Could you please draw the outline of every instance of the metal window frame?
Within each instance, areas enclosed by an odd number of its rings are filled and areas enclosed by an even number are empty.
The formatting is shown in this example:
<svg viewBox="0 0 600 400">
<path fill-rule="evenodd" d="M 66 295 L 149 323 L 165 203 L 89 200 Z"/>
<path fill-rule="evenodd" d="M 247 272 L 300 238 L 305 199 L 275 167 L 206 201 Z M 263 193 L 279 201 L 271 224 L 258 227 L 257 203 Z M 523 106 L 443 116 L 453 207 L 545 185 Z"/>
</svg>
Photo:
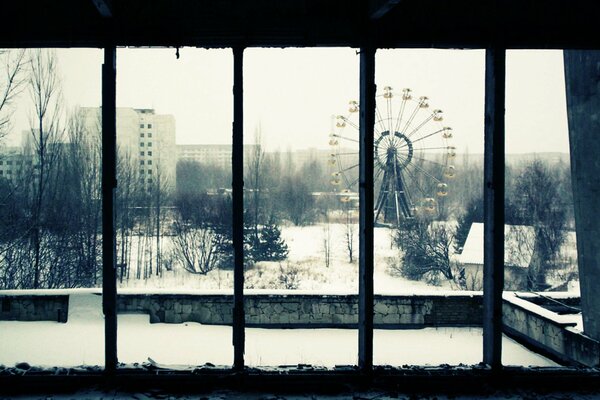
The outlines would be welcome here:
<svg viewBox="0 0 600 400">
<path fill-rule="evenodd" d="M 501 370 L 502 309 L 504 234 L 504 152 L 505 48 L 493 47 L 486 50 L 485 95 L 484 212 L 484 269 L 483 362 L 495 370 Z M 374 257 L 373 220 L 374 183 L 373 174 L 373 143 L 375 116 L 375 46 L 366 45 L 360 48 L 360 94 L 359 151 L 360 155 L 359 220 L 359 318 L 358 365 L 360 373 L 369 374 L 373 371 Z M 104 50 L 104 62 L 102 70 L 102 198 L 103 248 L 103 309 L 105 316 L 105 375 L 112 376 L 116 374 L 118 361 L 117 346 L 117 317 L 115 211 L 116 167 L 116 46 L 106 46 Z M 243 167 L 244 163 L 243 136 L 243 60 L 245 46 L 233 47 L 233 81 L 232 170 L 232 192 L 234 271 L 233 342 L 234 351 L 233 370 L 239 372 L 245 369 L 244 355 L 245 343 L 243 221 Z"/>
</svg>

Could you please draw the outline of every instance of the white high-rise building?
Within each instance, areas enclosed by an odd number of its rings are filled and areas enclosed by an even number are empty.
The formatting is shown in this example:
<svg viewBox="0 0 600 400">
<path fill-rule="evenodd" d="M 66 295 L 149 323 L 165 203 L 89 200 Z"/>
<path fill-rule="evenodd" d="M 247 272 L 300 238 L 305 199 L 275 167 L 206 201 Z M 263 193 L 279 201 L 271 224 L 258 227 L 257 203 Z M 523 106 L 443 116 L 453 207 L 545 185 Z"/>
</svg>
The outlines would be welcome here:
<svg viewBox="0 0 600 400">
<path fill-rule="evenodd" d="M 155 184 L 159 181 L 162 188 L 173 191 L 175 187 L 177 154 L 175 142 L 176 131 L 175 126 L 175 118 L 171 115 L 164 115 L 156 114 L 154 109 L 117 108 L 116 119 L 118 153 L 130 164 L 139 180 L 148 186 Z M 86 125 L 99 124 L 101 108 L 85 108 L 83 110 L 86 120 Z"/>
</svg>

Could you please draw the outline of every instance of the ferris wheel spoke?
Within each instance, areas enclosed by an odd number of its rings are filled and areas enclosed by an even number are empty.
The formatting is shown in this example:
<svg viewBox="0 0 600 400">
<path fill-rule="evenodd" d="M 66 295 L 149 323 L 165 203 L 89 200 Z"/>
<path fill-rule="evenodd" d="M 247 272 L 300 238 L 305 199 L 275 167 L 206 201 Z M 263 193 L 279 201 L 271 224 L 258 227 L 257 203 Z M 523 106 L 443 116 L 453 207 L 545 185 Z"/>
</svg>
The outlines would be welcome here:
<svg viewBox="0 0 600 400">
<path fill-rule="evenodd" d="M 433 119 L 433 114 L 427 118 L 420 124 L 414 129 L 412 130 L 410 134 L 407 135 L 408 138 L 410 138 L 416 133 L 424 126 L 430 121 Z"/>
<path fill-rule="evenodd" d="M 411 163 L 412 167 L 419 171 L 433 180 L 438 183 L 443 183 L 443 182 L 421 167 L 415 163 Z"/>
<path fill-rule="evenodd" d="M 415 159 L 420 160 L 434 164 L 444 168 L 446 168 L 446 165 L 442 163 L 428 159 L 423 157 L 419 157 L 414 154 L 411 156 Z"/>
<path fill-rule="evenodd" d="M 412 123 L 418 112 L 420 108 L 418 104 L 417 104 L 414 109 L 409 118 L 405 124 L 403 130 L 401 131 L 406 132 Z"/>
<path fill-rule="evenodd" d="M 418 149 L 419 151 L 426 150 L 448 150 L 452 147 L 450 146 L 442 146 L 438 147 L 421 147 Z"/>
<path fill-rule="evenodd" d="M 351 181 L 347 181 L 349 182 L 347 186 L 349 188 L 350 188 L 357 184 L 359 180 L 359 178 L 355 178 L 355 179 Z"/>
<path fill-rule="evenodd" d="M 348 167 L 342 169 L 338 171 L 339 173 L 346 172 L 350 170 L 359 166 L 360 164 L 358 163 L 353 165 L 352 165 Z"/>
<path fill-rule="evenodd" d="M 435 131 L 431 133 L 421 137 L 417 139 L 412 141 L 413 144 L 419 142 L 437 134 L 438 134 L 444 131 L 444 129 L 440 129 L 440 130 Z"/>
<path fill-rule="evenodd" d="M 374 179 L 372 180 L 376 181 L 378 180 L 383 171 L 383 168 L 378 168 L 374 175 Z"/>
<path fill-rule="evenodd" d="M 391 102 L 392 98 L 391 96 L 386 99 L 387 109 L 387 119 L 389 124 L 388 131 L 391 134 L 393 134 L 392 125 L 393 121 L 392 116 L 393 116 L 392 109 L 392 104 Z"/>
<path fill-rule="evenodd" d="M 413 204 L 408 187 L 406 187 L 407 181 L 403 173 L 403 171 L 401 168 L 399 171 L 400 176 L 402 180 L 403 185 L 405 186 L 404 190 L 404 194 L 407 200 L 411 205 Z"/>
<path fill-rule="evenodd" d="M 428 193 L 420 186 L 419 181 L 417 176 L 408 169 L 406 168 L 402 170 L 412 177 L 411 178 L 411 183 L 413 183 L 421 193 L 424 197 L 429 197 Z"/>
<path fill-rule="evenodd" d="M 349 125 L 351 126 L 358 131 L 359 130 L 359 126 L 348 118 L 347 117 L 343 117 L 343 121 Z"/>
<path fill-rule="evenodd" d="M 396 124 L 394 130 L 397 131 L 399 130 L 402 120 L 406 104 L 407 104 L 408 100 L 405 96 L 402 96 L 403 100 L 402 100 L 399 112 L 398 112 Z"/>
<path fill-rule="evenodd" d="M 385 127 L 384 121 L 379 110 L 379 107 L 377 107 L 375 108 L 377 119 L 377 124 L 378 122 L 381 126 L 382 130 L 383 133 L 386 129 L 386 125 Z"/>
<path fill-rule="evenodd" d="M 354 142 L 359 143 L 359 140 L 351 138 L 338 134 L 332 134 L 332 136 L 338 138 Z"/>
</svg>

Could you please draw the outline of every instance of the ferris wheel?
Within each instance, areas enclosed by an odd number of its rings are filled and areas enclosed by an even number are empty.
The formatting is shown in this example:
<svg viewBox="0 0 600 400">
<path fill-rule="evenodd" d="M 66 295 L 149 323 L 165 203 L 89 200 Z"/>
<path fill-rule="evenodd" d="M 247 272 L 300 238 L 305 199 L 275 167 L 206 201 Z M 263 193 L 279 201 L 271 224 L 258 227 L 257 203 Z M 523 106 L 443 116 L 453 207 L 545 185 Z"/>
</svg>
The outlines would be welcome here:
<svg viewBox="0 0 600 400">
<path fill-rule="evenodd" d="M 374 134 L 374 174 L 376 197 L 374 213 L 376 222 L 392 223 L 398 225 L 402 219 L 412 218 L 419 214 L 436 215 L 440 204 L 448 194 L 448 181 L 455 177 L 456 171 L 453 160 L 456 156 L 456 149 L 451 143 L 453 133 L 451 128 L 443 125 L 443 112 L 438 109 L 430 109 L 429 100 L 427 96 L 414 97 L 410 89 L 403 89 L 401 93 L 395 93 L 391 87 L 386 86 L 376 99 L 376 118 Z M 358 123 L 359 105 L 356 101 L 350 101 L 348 111 L 345 115 L 336 115 L 328 143 L 332 148 L 328 164 L 333 168 L 331 183 L 339 190 L 342 202 L 349 202 L 353 193 L 357 191 L 359 176 L 358 171 L 359 161 L 358 157 L 359 131 Z"/>
</svg>

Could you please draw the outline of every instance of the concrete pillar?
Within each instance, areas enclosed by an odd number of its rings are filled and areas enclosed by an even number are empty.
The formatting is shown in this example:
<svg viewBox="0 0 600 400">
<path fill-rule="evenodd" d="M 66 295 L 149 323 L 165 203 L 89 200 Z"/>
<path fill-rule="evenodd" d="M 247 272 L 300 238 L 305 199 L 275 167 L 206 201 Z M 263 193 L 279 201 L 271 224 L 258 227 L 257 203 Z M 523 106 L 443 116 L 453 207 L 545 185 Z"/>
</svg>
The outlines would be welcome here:
<svg viewBox="0 0 600 400">
<path fill-rule="evenodd" d="M 600 51 L 578 51 L 569 50 L 564 52 L 565 71 L 571 161 L 572 182 L 577 241 L 578 260 L 584 328 L 585 333 L 595 339 L 600 340 Z"/>
</svg>

